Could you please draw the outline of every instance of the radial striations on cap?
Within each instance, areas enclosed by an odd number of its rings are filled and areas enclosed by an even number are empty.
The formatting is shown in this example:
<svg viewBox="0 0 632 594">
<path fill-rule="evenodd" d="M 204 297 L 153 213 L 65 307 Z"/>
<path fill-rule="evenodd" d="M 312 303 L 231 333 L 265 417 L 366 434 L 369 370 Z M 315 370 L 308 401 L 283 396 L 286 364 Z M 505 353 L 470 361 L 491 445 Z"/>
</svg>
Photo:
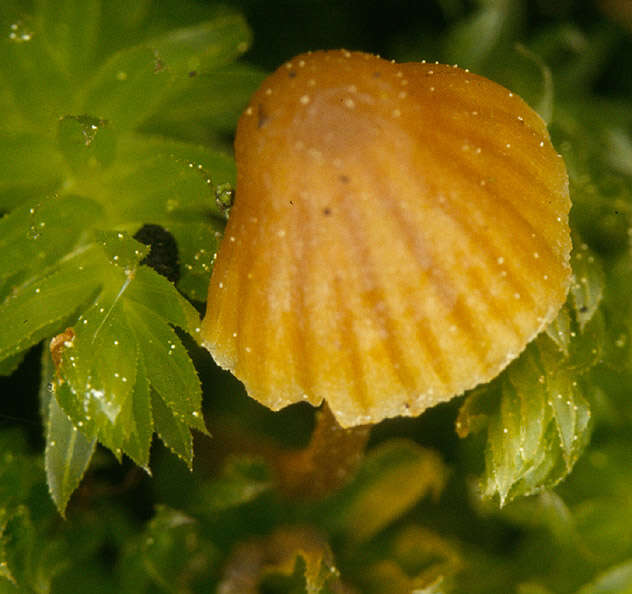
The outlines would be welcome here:
<svg viewBox="0 0 632 594">
<path fill-rule="evenodd" d="M 554 317 L 566 298 L 570 277 L 569 193 L 566 169 L 552 146 L 544 122 L 521 98 L 495 83 L 457 67 L 435 64 L 390 62 L 368 54 L 343 51 L 318 51 L 295 57 L 265 80 L 239 121 L 235 145 L 238 172 L 236 198 L 214 268 L 202 331 L 203 341 L 219 365 L 232 371 L 253 398 L 275 410 L 303 399 L 315 405 L 326 400 L 342 426 L 373 423 L 392 416 L 415 415 L 498 375 Z"/>
</svg>

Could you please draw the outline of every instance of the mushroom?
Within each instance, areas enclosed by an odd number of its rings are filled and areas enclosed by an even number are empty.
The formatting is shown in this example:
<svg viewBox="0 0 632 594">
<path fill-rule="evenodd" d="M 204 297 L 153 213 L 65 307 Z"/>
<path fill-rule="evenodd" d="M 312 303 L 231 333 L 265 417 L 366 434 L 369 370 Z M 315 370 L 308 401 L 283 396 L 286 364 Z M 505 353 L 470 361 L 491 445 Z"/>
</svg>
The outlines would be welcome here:
<svg viewBox="0 0 632 594">
<path fill-rule="evenodd" d="M 569 192 L 565 165 L 552 146 L 544 122 L 521 98 L 494 82 L 454 66 L 425 63 L 394 63 L 369 54 L 341 50 L 308 52 L 286 63 L 264 81 L 239 120 L 234 147 L 238 173 L 235 199 L 210 282 L 201 339 L 218 364 L 242 380 L 249 395 L 275 411 L 299 400 L 318 405 L 325 400 L 342 427 L 374 423 L 388 417 L 417 414 L 497 376 L 556 315 L 566 298 L 570 280 Z"/>
</svg>

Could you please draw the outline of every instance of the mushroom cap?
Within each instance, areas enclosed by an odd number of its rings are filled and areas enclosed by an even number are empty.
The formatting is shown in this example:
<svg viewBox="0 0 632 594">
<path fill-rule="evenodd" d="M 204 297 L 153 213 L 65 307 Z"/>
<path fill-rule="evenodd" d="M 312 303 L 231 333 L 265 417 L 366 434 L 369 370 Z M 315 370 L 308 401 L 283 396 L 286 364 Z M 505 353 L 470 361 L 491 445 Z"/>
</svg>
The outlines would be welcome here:
<svg viewBox="0 0 632 594">
<path fill-rule="evenodd" d="M 422 63 L 395 63 L 364 53 L 341 50 L 310 52 L 288 61 L 262 83 L 239 121 L 234 147 L 238 172 L 236 196 L 211 279 L 201 339 L 218 363 L 243 382 L 249 395 L 274 410 L 302 400 L 318 406 L 325 399 L 342 427 L 376 422 L 391 416 L 414 415 L 497 376 L 554 317 L 564 302 L 570 282 L 569 192 L 565 165 L 552 146 L 544 122 L 521 98 L 494 82 L 454 66 Z"/>
</svg>

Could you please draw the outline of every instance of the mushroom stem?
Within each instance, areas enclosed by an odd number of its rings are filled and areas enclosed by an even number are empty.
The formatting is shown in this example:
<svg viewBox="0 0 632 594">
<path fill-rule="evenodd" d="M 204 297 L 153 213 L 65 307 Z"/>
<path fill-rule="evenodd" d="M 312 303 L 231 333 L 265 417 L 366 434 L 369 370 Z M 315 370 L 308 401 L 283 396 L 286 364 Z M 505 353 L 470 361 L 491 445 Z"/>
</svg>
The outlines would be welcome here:
<svg viewBox="0 0 632 594">
<path fill-rule="evenodd" d="M 363 458 L 370 433 L 370 426 L 358 426 L 350 428 L 342 428 L 337 422 L 329 407 L 325 403 L 316 414 L 316 425 L 309 444 L 306 448 L 280 455 L 276 461 L 276 465 L 282 490 L 289 495 L 307 498 L 319 498 L 344 486 L 357 469 Z"/>
</svg>

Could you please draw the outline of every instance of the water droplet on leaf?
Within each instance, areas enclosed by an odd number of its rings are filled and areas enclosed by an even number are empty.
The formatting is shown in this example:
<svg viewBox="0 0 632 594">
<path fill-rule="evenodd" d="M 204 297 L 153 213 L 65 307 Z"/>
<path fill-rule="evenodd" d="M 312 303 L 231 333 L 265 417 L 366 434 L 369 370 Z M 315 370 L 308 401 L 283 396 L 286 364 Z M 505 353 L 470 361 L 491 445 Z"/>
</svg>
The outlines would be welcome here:
<svg viewBox="0 0 632 594">
<path fill-rule="evenodd" d="M 23 43 L 31 41 L 33 37 L 33 32 L 23 21 L 19 21 L 11 24 L 8 37 L 11 42 L 18 43 Z"/>
</svg>

